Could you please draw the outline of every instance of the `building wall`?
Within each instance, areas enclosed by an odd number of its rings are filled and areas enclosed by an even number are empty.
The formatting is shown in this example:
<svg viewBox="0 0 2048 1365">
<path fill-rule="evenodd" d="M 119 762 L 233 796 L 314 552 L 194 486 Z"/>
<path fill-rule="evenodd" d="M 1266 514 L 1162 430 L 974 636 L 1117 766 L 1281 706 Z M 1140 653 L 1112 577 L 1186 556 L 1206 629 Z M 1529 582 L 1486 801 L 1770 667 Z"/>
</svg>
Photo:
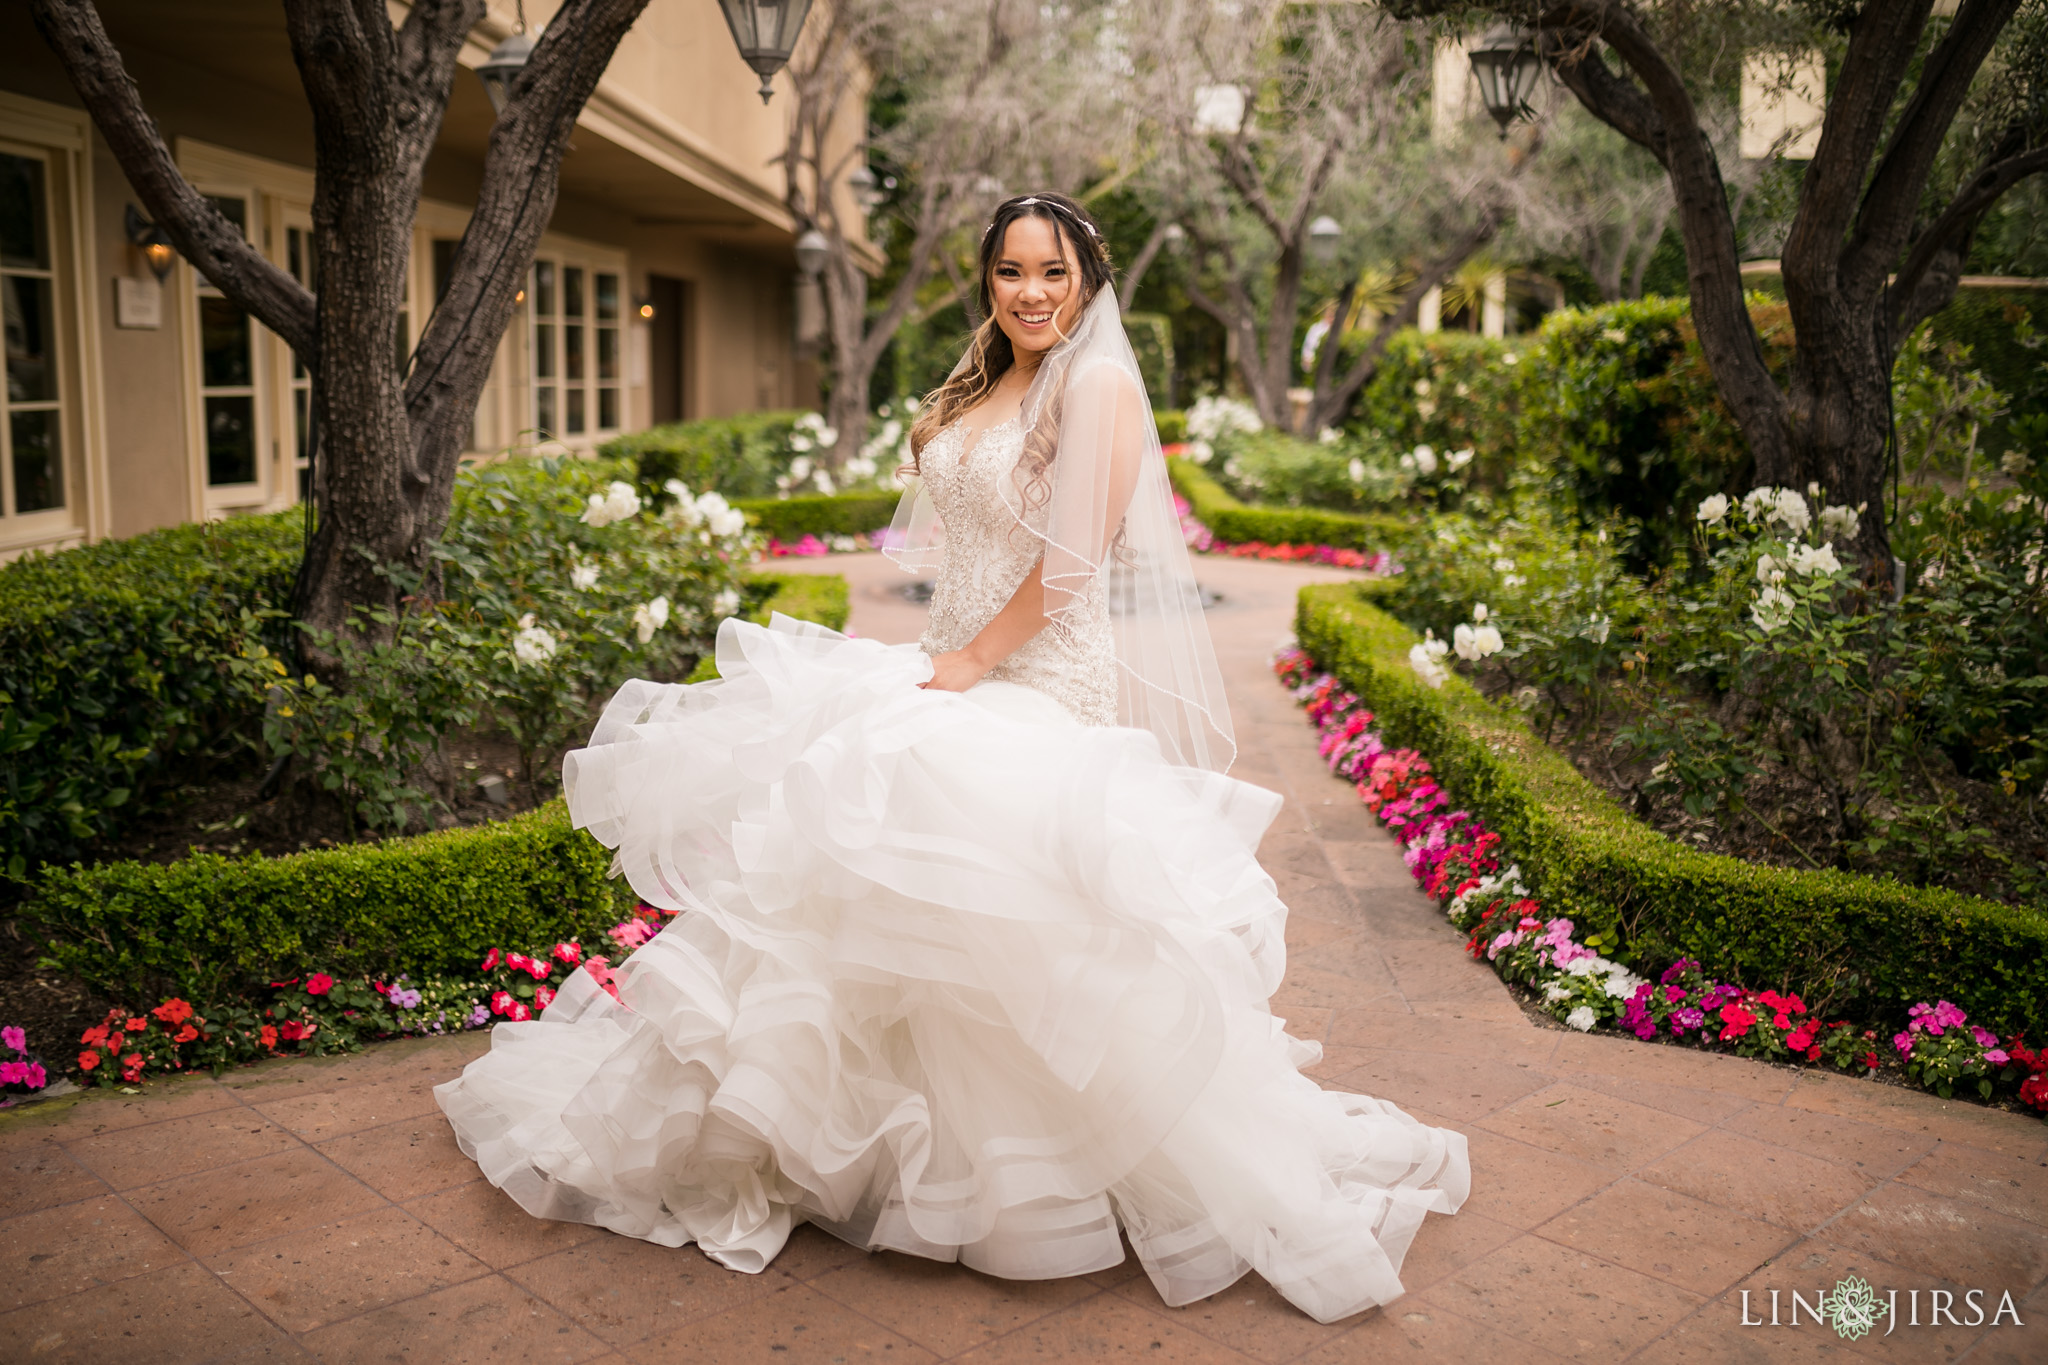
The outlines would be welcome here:
<svg viewBox="0 0 2048 1365">
<path fill-rule="evenodd" d="M 556 272 L 555 317 L 541 317 L 538 274 L 516 312 L 479 405 L 472 447 L 480 455 L 535 446 L 543 329 L 558 352 L 575 325 L 589 346 L 582 432 L 567 431 L 568 380 L 557 373 L 553 447 L 588 450 L 614 432 L 646 426 L 653 416 L 652 333 L 650 277 L 682 280 L 688 301 L 679 357 L 685 416 L 711 416 L 815 402 L 816 374 L 793 353 L 793 248 L 779 165 L 788 93 L 765 110 L 714 5 L 653 5 L 627 37 L 575 134 L 555 212 L 536 257 Z M 192 520 L 290 505 L 298 499 L 299 388 L 290 350 L 258 326 L 251 331 L 245 387 L 217 385 L 238 350 L 202 342 L 203 318 L 225 315 L 193 268 L 177 260 L 159 288 L 123 224 L 137 198 L 20 6 L 0 15 L 0 145 L 51 159 L 58 226 L 72 244 L 59 269 L 66 505 L 21 516 L 0 505 L 0 556 Z M 230 11 L 198 1 L 101 0 L 110 30 L 187 177 L 204 192 L 242 199 L 251 243 L 282 267 L 310 231 L 312 128 L 276 10 Z M 408 280 L 408 343 L 415 340 L 434 303 L 436 243 L 460 239 L 477 188 L 492 115 L 474 76 L 459 71 L 441 139 L 427 164 Z M 245 398 L 253 418 L 255 479 L 225 485 L 208 478 L 208 430 Z M 511 6 L 499 6 L 473 34 L 462 61 L 474 67 L 511 27 Z M 617 371 L 596 379 L 599 328 L 617 327 Z M 563 315 L 567 271 L 581 270 L 586 316 L 580 323 Z M 615 319 L 594 317 L 598 278 L 617 279 Z M 153 327 L 133 304 L 155 299 Z M 553 7 L 532 3 L 528 16 L 540 21 Z"/>
</svg>

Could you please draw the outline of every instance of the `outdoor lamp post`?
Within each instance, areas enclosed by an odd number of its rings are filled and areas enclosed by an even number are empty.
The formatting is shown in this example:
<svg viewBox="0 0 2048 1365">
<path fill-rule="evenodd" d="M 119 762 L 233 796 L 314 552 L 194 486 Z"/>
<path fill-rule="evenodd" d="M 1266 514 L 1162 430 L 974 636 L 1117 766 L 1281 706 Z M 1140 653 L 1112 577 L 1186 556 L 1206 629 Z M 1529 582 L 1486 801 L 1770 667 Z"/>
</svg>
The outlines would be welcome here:
<svg viewBox="0 0 2048 1365">
<path fill-rule="evenodd" d="M 534 39 L 522 30 L 511 35 L 495 46 L 484 64 L 477 68 L 477 75 L 483 83 L 494 110 L 494 114 L 501 115 L 507 102 L 511 85 L 527 64 L 535 45 Z"/>
<path fill-rule="evenodd" d="M 760 94 L 765 105 L 773 94 L 770 83 L 774 74 L 788 63 L 811 5 L 811 0 L 718 0 L 743 60 L 761 76 Z"/>
<path fill-rule="evenodd" d="M 886 195 L 872 169 L 863 161 L 855 166 L 847 178 L 848 185 L 864 212 L 871 213 L 881 205 Z"/>
<path fill-rule="evenodd" d="M 1332 216 L 1322 215 L 1313 220 L 1308 228 L 1307 238 L 1308 254 L 1316 263 L 1326 265 L 1335 259 L 1342 234 L 1342 227 Z"/>
<path fill-rule="evenodd" d="M 1528 101 L 1543 66 L 1529 37 L 1516 25 L 1501 25 L 1489 31 L 1469 53 L 1471 65 L 1480 87 L 1481 98 L 1488 112 L 1497 122 L 1503 141 L 1511 122 L 1531 112 Z"/>
<path fill-rule="evenodd" d="M 812 228 L 800 235 L 795 243 L 794 250 L 798 267 L 806 277 L 816 278 L 821 272 L 829 256 L 829 240 L 818 229 Z"/>
</svg>

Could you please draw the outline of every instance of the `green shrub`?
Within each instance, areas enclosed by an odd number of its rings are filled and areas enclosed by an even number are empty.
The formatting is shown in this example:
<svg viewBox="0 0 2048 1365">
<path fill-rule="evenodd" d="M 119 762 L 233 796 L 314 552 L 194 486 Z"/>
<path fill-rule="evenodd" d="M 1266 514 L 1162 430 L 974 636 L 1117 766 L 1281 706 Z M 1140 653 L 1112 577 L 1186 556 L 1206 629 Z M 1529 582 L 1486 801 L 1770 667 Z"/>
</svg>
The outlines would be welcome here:
<svg viewBox="0 0 2048 1365">
<path fill-rule="evenodd" d="M 895 491 L 859 491 L 839 494 L 734 499 L 732 505 L 746 514 L 753 526 L 763 534 L 785 542 L 800 540 L 806 533 L 822 537 L 870 532 L 889 526 L 901 495 Z"/>
<path fill-rule="evenodd" d="M 1188 438 L 1186 411 L 1179 409 L 1154 406 L 1154 419 L 1158 437 L 1163 446 L 1185 442 Z"/>
<path fill-rule="evenodd" d="M 1757 988 L 1795 989 L 1831 1002 L 1828 1008 L 1895 1017 L 1919 1000 L 1951 999 L 1989 1028 L 2039 1037 L 2048 1031 L 2048 917 L 2038 911 L 1844 872 L 1791 870 L 1755 865 L 1686 848 L 1633 819 L 1506 710 L 1491 704 L 1455 675 L 1437 690 L 1420 682 L 1406 657 L 1417 636 L 1371 604 L 1377 583 L 1303 588 L 1296 623 L 1302 646 L 1371 706 L 1388 741 L 1421 750 L 1451 797 L 1483 818 L 1542 898 L 1547 912 L 1569 916 L 1583 928 L 1621 937 L 1621 959 L 1647 969 L 1683 956 L 1699 959 L 1707 973 Z"/>
<path fill-rule="evenodd" d="M 1189 502 L 1193 516 L 1219 540 L 1233 543 L 1260 542 L 1268 544 L 1327 545 L 1370 553 L 1399 549 L 1410 533 L 1410 519 L 1389 514 L 1354 514 L 1308 508 L 1252 507 L 1244 505 L 1191 460 L 1175 458 L 1168 461 L 1173 484 Z"/>
<path fill-rule="evenodd" d="M 483 826 L 274 858 L 196 854 L 166 865 L 125 862 L 44 870 L 22 914 L 57 967 L 104 992 L 136 998 L 165 987 L 208 999 L 249 979 L 285 975 L 315 963 L 373 974 L 442 971 L 473 966 L 478 952 L 496 942 L 539 943 L 590 937 L 615 921 L 629 892 L 607 880 L 610 854 L 587 834 L 571 828 L 565 807 L 556 802 L 528 814 Z"/>
<path fill-rule="evenodd" d="M 188 762 L 224 747 L 225 732 L 245 711 L 243 688 L 220 664 L 244 639 L 243 612 L 288 607 L 299 556 L 302 515 L 289 512 L 179 527 L 49 555 L 32 555 L 0 567 L 0 754 L 6 755 L 6 781 L 0 788 L 0 868 L 17 878 L 39 863 L 75 856 L 86 843 L 113 832 L 146 802 L 171 761 Z M 272 623 L 270 644 L 283 646 L 283 625 Z"/>
<path fill-rule="evenodd" d="M 1469 448 L 1476 452 L 1475 474 L 1489 486 L 1502 487 L 1516 451 L 1516 383 L 1519 367 L 1529 355 L 1533 338 L 1494 339 L 1461 332 L 1421 333 L 1409 328 L 1392 338 L 1373 376 L 1356 401 L 1350 428 L 1377 435 L 1397 451 L 1412 451 L 1416 445 L 1429 445 L 1438 453 Z"/>
<path fill-rule="evenodd" d="M 2048 289 L 2017 290 L 1965 289 L 1946 307 L 1929 320 L 1935 341 L 1968 346 L 1973 362 L 1996 389 L 2019 400 L 2005 416 L 1985 427 L 1978 447 L 1988 467 L 1995 467 L 2004 452 L 2029 443 L 2014 430 L 2015 419 L 2041 411 L 2038 393 L 2043 354 L 2038 345 L 2028 346 L 2015 324 L 2028 318 L 2035 333 L 2048 332 Z M 2027 395 L 2037 395 L 2032 403 L 2026 402 Z"/>
<path fill-rule="evenodd" d="M 633 463 L 641 496 L 658 500 L 668 479 L 678 479 L 695 492 L 714 488 L 730 498 L 772 496 L 776 491 L 776 479 L 786 467 L 789 436 L 802 412 L 776 411 L 672 423 L 613 438 L 599 447 L 599 456 Z"/>
<path fill-rule="evenodd" d="M 1125 313 L 1123 322 L 1150 400 L 1156 408 L 1170 405 L 1175 361 L 1170 317 L 1163 313 Z"/>
<path fill-rule="evenodd" d="M 617 921 L 633 902 L 629 888 L 606 880 L 611 855 L 590 836 L 572 828 L 560 801 L 530 813 L 483 826 L 272 858 L 196 854 L 166 865 L 130 861 L 43 869 L 21 914 L 57 966 L 106 993 L 135 997 L 168 987 L 209 999 L 249 978 L 286 975 L 313 965 L 381 975 L 468 969 L 488 946 L 590 938 Z M 847 583 L 838 576 L 762 572 L 743 579 L 750 618 L 765 622 L 774 611 L 843 629 L 848 611 Z"/>
<path fill-rule="evenodd" d="M 1339 435 L 1328 441 L 1309 441 L 1270 428 L 1254 433 L 1232 433 L 1216 449 L 1203 471 L 1223 484 L 1233 495 L 1263 507 L 1308 507 L 1344 512 L 1358 512 L 1402 501 L 1418 483 L 1412 457 L 1403 465 L 1401 457 L 1378 436 Z M 1442 465 L 1433 463 L 1432 472 L 1443 473 Z"/>
</svg>

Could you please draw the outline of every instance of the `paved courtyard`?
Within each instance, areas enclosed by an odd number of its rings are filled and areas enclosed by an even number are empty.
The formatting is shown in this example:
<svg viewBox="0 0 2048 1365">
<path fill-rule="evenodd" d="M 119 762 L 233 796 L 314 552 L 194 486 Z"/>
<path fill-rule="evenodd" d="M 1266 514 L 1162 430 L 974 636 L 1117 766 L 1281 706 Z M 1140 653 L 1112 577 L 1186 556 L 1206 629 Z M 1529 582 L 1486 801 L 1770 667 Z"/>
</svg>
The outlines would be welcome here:
<svg viewBox="0 0 2048 1365">
<path fill-rule="evenodd" d="M 1287 797 L 1261 852 L 1290 906 L 1290 972 L 1274 1009 L 1327 1053 L 1317 1075 L 1329 1085 L 1383 1096 L 1470 1137 L 1474 1193 L 1458 1216 L 1428 1220 L 1404 1266 L 1407 1295 L 1381 1310 L 1325 1327 L 1289 1307 L 1255 1278 L 1182 1310 L 1165 1308 L 1134 1263 L 1082 1279 L 1018 1284 L 893 1254 L 866 1255 L 805 1227 L 760 1277 L 582 1226 L 536 1223 L 476 1177 L 435 1108 L 430 1090 L 488 1044 L 483 1037 L 388 1044 L 351 1059 L 279 1063 L 0 1117 L 0 1359 L 25 1362 L 380 1361 L 1015 1361 L 1136 1357 L 1175 1362 L 1921 1361 L 2048 1362 L 2048 1124 L 1856 1080 L 1555 1029 L 1528 1017 L 1408 880 L 1393 844 L 1315 756 L 1311 730 L 1266 670 L 1300 584 L 1343 575 L 1283 565 L 1203 560 L 1199 576 L 1224 597 L 1211 614 L 1244 752 L 1237 773 Z M 1807 1302 L 1852 1272 L 1929 1323 L 1936 1289 L 1955 1295 L 1953 1317 L 1967 1324 L 1966 1290 L 1984 1290 L 1984 1326 L 1903 1326 L 1853 1342 L 1817 1325 L 1744 1327 L 1799 1291 Z M 869 555 L 795 566 L 849 574 L 858 631 L 891 641 L 914 638 L 923 612 L 892 594 L 902 575 Z M 2026 1326 L 1988 1325 L 2007 1290 Z"/>
</svg>

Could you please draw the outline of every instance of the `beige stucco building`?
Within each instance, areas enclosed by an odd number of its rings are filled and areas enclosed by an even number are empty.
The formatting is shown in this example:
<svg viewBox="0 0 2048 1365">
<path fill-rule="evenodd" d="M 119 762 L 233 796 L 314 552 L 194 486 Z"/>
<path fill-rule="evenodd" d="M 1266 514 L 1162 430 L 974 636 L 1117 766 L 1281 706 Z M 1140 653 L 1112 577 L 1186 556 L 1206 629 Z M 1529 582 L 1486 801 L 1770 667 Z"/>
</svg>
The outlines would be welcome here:
<svg viewBox="0 0 2048 1365">
<path fill-rule="evenodd" d="M 306 380 L 286 347 L 177 261 L 160 285 L 123 224 L 136 198 L 21 3 L 0 6 L 0 292 L 4 292 L 8 380 L 0 423 L 0 557 L 297 502 L 303 481 Z M 477 415 L 473 446 L 485 453 L 549 440 L 580 449 L 657 421 L 811 403 L 816 381 L 793 343 L 794 255 L 780 164 L 789 94 L 764 107 L 712 0 L 654 0 L 625 40 L 581 118 L 562 169 L 560 199 Z M 309 270 L 313 132 L 278 5 L 197 0 L 99 0 L 107 27 L 186 176 L 221 205 L 268 257 L 303 278 Z M 481 81 L 459 71 L 413 233 L 404 347 L 416 340 L 473 204 L 493 115 Z M 513 4 L 496 0 L 460 59 L 474 69 L 513 28 Z M 526 5 L 536 25 L 554 8 L 542 0 Z"/>
</svg>

